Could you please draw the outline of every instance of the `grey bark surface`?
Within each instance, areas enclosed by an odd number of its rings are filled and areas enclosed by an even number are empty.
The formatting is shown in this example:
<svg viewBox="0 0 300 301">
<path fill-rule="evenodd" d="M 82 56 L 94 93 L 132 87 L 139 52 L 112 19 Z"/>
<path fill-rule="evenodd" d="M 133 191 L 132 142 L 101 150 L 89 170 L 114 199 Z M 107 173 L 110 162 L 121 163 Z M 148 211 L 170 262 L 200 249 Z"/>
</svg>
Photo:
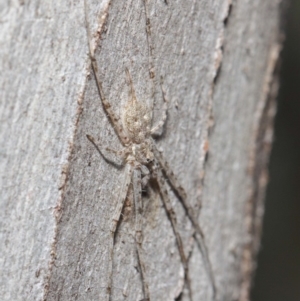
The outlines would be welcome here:
<svg viewBox="0 0 300 301">
<path fill-rule="evenodd" d="M 1 101 L 0 154 L 1 175 L 0 214 L 0 272 L 0 300 L 105 300 L 111 220 L 124 178 L 124 172 L 105 162 L 87 139 L 85 134 L 91 134 L 105 147 L 120 149 L 121 145 L 102 107 L 90 66 L 83 2 L 17 1 L 9 5 L 2 4 L 0 18 Z M 154 53 L 156 84 L 154 120 L 158 119 L 163 104 L 158 79 L 162 75 L 169 102 L 169 113 L 164 135 L 156 142 L 188 194 L 188 201 L 199 216 L 199 222 L 203 230 L 217 284 L 217 300 L 247 300 L 258 242 L 260 222 L 263 210 L 262 200 L 266 179 L 266 166 L 272 135 L 272 120 L 276 87 L 271 80 L 280 49 L 279 18 L 280 0 L 203 1 L 153 0 L 149 4 Z M 138 99 L 151 105 L 151 82 L 149 76 L 147 37 L 143 1 L 98 0 L 88 2 L 88 17 L 104 92 L 117 114 L 121 115 L 130 90 L 126 84 L 125 67 L 130 70 Z M 143 246 L 151 300 L 188 300 L 188 295 L 184 287 L 183 270 L 172 229 L 157 191 L 151 189 L 144 199 Z M 134 239 L 134 221 L 132 197 L 129 193 L 117 233 L 115 245 L 112 300 L 141 300 L 143 295 Z M 201 255 L 193 239 L 193 229 L 179 201 L 170 188 L 170 193 L 189 262 L 194 300 L 212 300 L 212 292 L 203 264 Z"/>
</svg>

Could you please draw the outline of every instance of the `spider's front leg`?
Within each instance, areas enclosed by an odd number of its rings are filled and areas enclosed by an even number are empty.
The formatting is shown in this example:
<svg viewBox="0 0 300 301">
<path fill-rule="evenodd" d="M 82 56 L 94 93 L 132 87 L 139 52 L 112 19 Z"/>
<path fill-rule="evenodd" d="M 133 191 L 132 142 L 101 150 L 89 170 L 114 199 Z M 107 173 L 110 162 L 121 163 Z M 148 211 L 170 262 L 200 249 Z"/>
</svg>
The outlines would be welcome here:
<svg viewBox="0 0 300 301">
<path fill-rule="evenodd" d="M 163 86 L 163 77 L 161 77 L 161 88 L 163 100 L 164 101 L 162 109 L 162 115 L 160 120 L 157 124 L 153 126 L 150 133 L 151 133 L 151 136 L 156 137 L 162 135 L 164 126 L 167 118 L 168 106 L 168 100 L 166 96 L 166 93 Z"/>
<path fill-rule="evenodd" d="M 110 104 L 106 98 L 103 90 L 102 83 L 98 74 L 98 69 L 97 62 L 96 60 L 94 51 L 91 46 L 91 37 L 89 24 L 87 16 L 87 7 L 86 0 L 84 0 L 84 4 L 85 20 L 88 40 L 88 44 L 89 56 L 91 60 L 92 69 L 96 82 L 97 87 L 99 94 L 103 107 L 104 110 L 108 116 L 111 123 L 122 144 L 125 145 L 130 141 L 129 137 L 126 135 L 120 118 L 114 112 Z"/>
<path fill-rule="evenodd" d="M 143 285 L 144 297 L 144 301 L 150 301 L 150 296 L 148 283 L 146 280 L 146 271 L 143 253 L 142 244 L 143 237 L 142 236 L 142 222 L 143 218 L 142 211 L 143 213 L 142 194 L 142 185 L 141 170 L 137 168 L 133 172 L 133 182 L 132 180 L 133 187 L 133 191 L 135 211 L 135 236 L 137 251 L 138 259 L 141 270 L 141 276 Z"/>
<path fill-rule="evenodd" d="M 151 90 L 151 97 L 153 100 L 153 104 L 151 108 L 151 110 L 152 112 L 155 104 L 154 93 L 155 95 L 155 70 L 153 56 L 153 52 L 154 48 L 152 39 L 151 30 L 151 26 L 149 12 L 148 1 L 150 0 L 143 0 L 144 4 L 145 13 L 146 19 L 146 31 L 147 35 L 148 53 L 149 73 L 152 85 Z"/>
</svg>

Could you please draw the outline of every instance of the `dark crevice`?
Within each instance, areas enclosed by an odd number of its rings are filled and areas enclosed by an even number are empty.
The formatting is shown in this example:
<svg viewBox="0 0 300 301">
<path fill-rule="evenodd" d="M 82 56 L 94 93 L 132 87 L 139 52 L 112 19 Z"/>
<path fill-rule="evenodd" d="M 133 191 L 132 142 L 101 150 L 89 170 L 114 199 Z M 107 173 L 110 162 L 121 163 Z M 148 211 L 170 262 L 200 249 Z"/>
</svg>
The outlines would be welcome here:
<svg viewBox="0 0 300 301">
<path fill-rule="evenodd" d="M 299 204 L 300 194 L 299 184 L 300 174 L 300 107 L 299 103 L 300 93 L 299 83 L 300 67 L 300 0 L 291 0 L 287 14 L 286 9 L 287 1 L 282 1 L 280 12 L 283 16 L 281 20 L 281 28 L 285 29 L 286 37 L 282 54 L 282 64 L 280 78 L 281 86 L 278 99 L 278 110 L 275 123 L 275 138 L 269 166 L 270 179 L 267 190 L 263 229 L 262 246 L 258 258 L 258 264 L 253 286 L 251 300 L 256 301 L 277 301 L 286 300 L 293 301 L 300 300 L 300 288 L 299 284 L 300 274 L 300 241 L 299 237 L 300 221 L 299 216 L 300 208 Z"/>
<path fill-rule="evenodd" d="M 220 77 L 221 73 L 222 66 L 222 62 L 221 62 L 219 67 L 216 72 L 216 74 L 214 80 L 214 85 L 217 85 L 217 83 Z M 222 55 L 224 50 L 223 46 L 222 45 L 221 49 Z"/>
<path fill-rule="evenodd" d="M 174 301 L 182 301 L 183 293 L 182 291 L 179 296 L 177 298 L 176 297 Z"/>
<path fill-rule="evenodd" d="M 223 22 L 225 27 L 227 26 L 228 22 L 229 19 L 232 12 L 232 9 L 233 5 L 234 4 L 230 3 L 228 8 L 228 12 L 226 17 L 225 18 Z"/>
</svg>

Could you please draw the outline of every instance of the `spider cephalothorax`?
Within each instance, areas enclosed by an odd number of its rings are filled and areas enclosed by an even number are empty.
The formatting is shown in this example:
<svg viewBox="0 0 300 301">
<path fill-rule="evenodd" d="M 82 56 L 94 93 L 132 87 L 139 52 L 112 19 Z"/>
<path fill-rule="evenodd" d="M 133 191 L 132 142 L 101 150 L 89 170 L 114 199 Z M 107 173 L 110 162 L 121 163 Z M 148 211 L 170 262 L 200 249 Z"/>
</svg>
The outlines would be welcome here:
<svg viewBox="0 0 300 301">
<path fill-rule="evenodd" d="M 123 117 L 123 125 L 126 132 L 130 139 L 134 143 L 139 144 L 145 141 L 150 136 L 151 132 L 151 127 L 152 113 L 149 109 L 146 103 L 137 100 L 130 75 L 127 69 L 126 70 L 127 76 L 130 82 L 131 90 L 131 96 L 129 100 L 126 104 L 124 108 Z"/>
<path fill-rule="evenodd" d="M 140 143 L 144 141 L 145 139 L 149 137 L 150 133 L 150 125 L 151 119 L 145 105 L 137 101 L 132 101 L 127 104 L 127 106 L 123 119 L 123 123 L 127 133 L 130 138 L 135 143 Z M 141 112 L 142 113 L 142 117 L 137 117 L 137 112 Z"/>
</svg>

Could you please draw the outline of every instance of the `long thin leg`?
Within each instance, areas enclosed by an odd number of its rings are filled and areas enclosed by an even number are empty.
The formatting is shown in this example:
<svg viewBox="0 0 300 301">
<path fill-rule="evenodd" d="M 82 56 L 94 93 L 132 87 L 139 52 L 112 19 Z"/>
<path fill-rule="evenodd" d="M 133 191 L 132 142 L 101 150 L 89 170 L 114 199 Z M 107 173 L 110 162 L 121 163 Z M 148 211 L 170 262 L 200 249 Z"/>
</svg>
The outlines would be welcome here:
<svg viewBox="0 0 300 301">
<path fill-rule="evenodd" d="M 155 105 L 155 69 L 153 59 L 153 49 L 154 49 L 152 40 L 151 29 L 150 16 L 149 18 L 148 1 L 150 0 L 143 0 L 144 4 L 146 20 L 146 30 L 148 47 L 148 51 L 149 69 L 149 74 L 151 81 L 152 85 L 151 90 L 151 97 L 153 101 L 153 103 L 151 109 L 152 113 Z"/>
<path fill-rule="evenodd" d="M 92 136 L 87 134 L 86 136 L 90 142 L 94 145 L 97 150 L 104 159 L 106 161 L 116 167 L 116 168 L 120 169 L 125 166 L 124 165 L 125 160 L 124 151 L 119 152 L 109 148 L 104 148 L 99 147 L 95 140 Z M 112 154 L 114 155 L 114 159 L 112 159 L 110 158 L 110 154 Z"/>
<path fill-rule="evenodd" d="M 168 163 L 164 158 L 160 151 L 159 152 L 154 143 L 153 142 L 153 149 L 154 155 L 159 162 L 167 177 L 171 186 L 179 198 L 193 226 L 196 232 L 195 238 L 203 258 L 204 265 L 208 276 L 212 286 L 213 294 L 213 299 L 217 298 L 216 297 L 216 288 L 215 281 L 211 265 L 209 258 L 208 251 L 205 243 L 204 236 L 203 232 L 194 214 L 192 209 L 189 205 L 187 201 L 187 196 L 185 191 L 179 182 L 174 173 L 171 169 Z"/>
<path fill-rule="evenodd" d="M 153 140 L 152 146 L 153 152 L 155 157 L 158 161 L 160 165 L 164 171 L 172 187 L 183 203 L 188 198 L 184 189 L 180 184 L 174 173 L 171 169 L 168 163 L 164 158 L 162 154 L 157 148 L 154 141 Z"/>
<path fill-rule="evenodd" d="M 103 91 L 102 84 L 98 75 L 98 69 L 97 62 L 94 55 L 94 51 L 92 50 L 90 38 L 90 32 L 89 25 L 87 17 L 87 9 L 86 0 L 84 0 L 85 18 L 86 27 L 87 31 L 88 41 L 89 56 L 90 56 L 93 73 L 96 81 L 97 87 L 99 94 L 104 110 L 108 116 L 111 123 L 112 124 L 115 131 L 123 145 L 125 145 L 129 142 L 129 138 L 125 134 L 121 120 L 113 111 L 110 104 L 105 97 L 105 95 Z"/>
<path fill-rule="evenodd" d="M 143 301 L 144 300 L 150 301 L 150 297 L 149 288 L 148 284 L 146 280 L 146 270 L 144 261 L 143 257 L 142 240 L 143 240 L 142 235 L 142 220 L 143 218 L 142 213 L 143 209 L 142 202 L 142 196 L 141 198 L 142 191 L 141 187 L 142 183 L 141 176 L 141 172 L 138 168 L 133 171 L 133 191 L 135 206 L 135 237 L 137 249 L 137 251 L 139 263 L 141 270 L 141 276 L 143 285 L 144 297 Z"/>
<path fill-rule="evenodd" d="M 114 213 L 112 220 L 112 224 L 110 232 L 111 232 L 111 238 L 110 247 L 109 260 L 108 275 L 109 275 L 108 279 L 107 296 L 107 300 L 109 301 L 110 299 L 112 287 L 113 256 L 114 252 L 115 234 L 115 233 L 119 223 L 121 214 L 124 204 L 128 191 L 132 176 L 133 168 L 130 164 L 127 164 L 125 168 L 125 179 L 123 184 L 121 188 L 121 195 Z"/>
<path fill-rule="evenodd" d="M 163 86 L 163 79 L 161 76 L 161 86 L 162 94 L 164 102 L 162 110 L 162 115 L 161 119 L 151 130 L 151 135 L 155 137 L 155 136 L 159 136 L 162 134 L 164 125 L 166 121 L 167 117 L 168 104 L 168 100 L 166 96 L 166 93 Z"/>
<path fill-rule="evenodd" d="M 161 172 L 158 168 L 156 172 L 157 177 L 156 177 L 164 205 L 165 208 L 168 216 L 171 222 L 172 227 L 175 235 L 178 247 L 179 252 L 184 269 L 185 278 L 189 293 L 189 297 L 191 301 L 193 300 L 192 295 L 190 278 L 189 277 L 188 266 L 188 262 L 186 257 L 184 251 L 182 240 L 178 230 L 177 221 L 175 213 L 170 201 L 167 190 L 166 186 L 165 181 Z"/>
<path fill-rule="evenodd" d="M 130 94 L 131 98 L 137 99 L 136 98 L 135 90 L 134 88 L 131 75 L 127 67 L 125 70 L 127 78 L 129 82 L 130 88 Z"/>
</svg>

